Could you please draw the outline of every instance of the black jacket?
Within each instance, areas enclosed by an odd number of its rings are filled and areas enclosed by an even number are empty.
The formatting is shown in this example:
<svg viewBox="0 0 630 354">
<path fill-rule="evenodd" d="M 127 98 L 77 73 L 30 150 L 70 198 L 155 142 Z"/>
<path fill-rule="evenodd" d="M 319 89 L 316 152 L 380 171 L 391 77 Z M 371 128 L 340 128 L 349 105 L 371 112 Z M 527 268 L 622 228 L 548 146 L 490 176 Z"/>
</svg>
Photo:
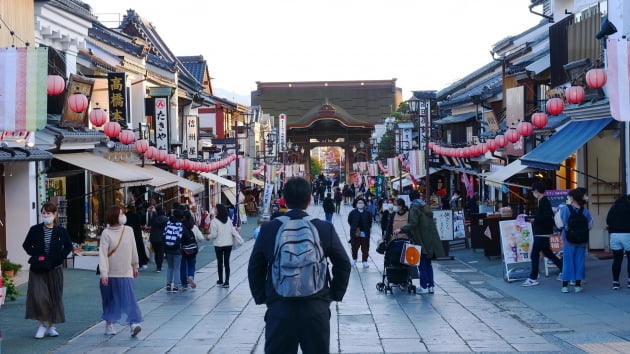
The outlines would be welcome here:
<svg viewBox="0 0 630 354">
<path fill-rule="evenodd" d="M 150 236 L 149 240 L 153 243 L 159 242 L 160 243 L 164 242 L 163 236 L 164 230 L 169 219 L 166 215 L 161 215 L 153 218 L 152 220 Z"/>
<path fill-rule="evenodd" d="M 60 226 L 54 226 L 52 232 L 50 247 L 48 256 L 54 268 L 55 267 L 62 264 L 64 260 L 73 248 L 71 239 L 66 229 Z M 40 223 L 31 227 L 22 246 L 26 253 L 32 257 L 46 256 L 44 248 L 44 224 Z"/>
<path fill-rule="evenodd" d="M 312 221 L 318 231 L 321 245 L 325 255 L 332 265 L 331 269 L 332 275 L 328 274 L 329 284 L 315 295 L 301 299 L 287 299 L 280 296 L 274 290 L 271 278 L 271 266 L 273 262 L 276 236 L 282 222 L 276 219 L 262 224 L 249 260 L 248 273 L 250 290 L 256 304 L 266 304 L 269 311 L 273 311 L 273 315 L 279 317 L 285 317 L 302 314 L 306 317 L 329 311 L 330 301 L 341 301 L 346 291 L 351 270 L 349 258 L 332 224 L 318 219 Z M 285 215 L 294 219 L 303 217 L 309 214 L 301 210 L 290 210 Z"/>
<path fill-rule="evenodd" d="M 372 224 L 372 215 L 368 212 L 366 207 L 362 213 L 355 209 L 351 211 L 348 216 L 348 223 L 350 226 L 350 236 L 355 237 L 355 233 L 357 228 L 358 228 L 365 233 L 366 237 L 370 237 L 371 230 Z"/>
<path fill-rule="evenodd" d="M 328 197 L 326 197 L 323 202 L 323 208 L 325 213 L 330 214 L 334 213 L 336 210 L 335 204 L 332 198 Z"/>
<path fill-rule="evenodd" d="M 532 225 L 532 228 L 534 235 L 549 235 L 553 234 L 554 218 L 554 214 L 549 200 L 545 195 L 538 201 L 538 207 L 537 212 L 534 216 L 534 221 Z"/>
<path fill-rule="evenodd" d="M 630 233 L 630 202 L 627 198 L 623 197 L 616 201 L 609 211 L 607 215 L 606 221 L 608 228 L 609 233 Z"/>
</svg>

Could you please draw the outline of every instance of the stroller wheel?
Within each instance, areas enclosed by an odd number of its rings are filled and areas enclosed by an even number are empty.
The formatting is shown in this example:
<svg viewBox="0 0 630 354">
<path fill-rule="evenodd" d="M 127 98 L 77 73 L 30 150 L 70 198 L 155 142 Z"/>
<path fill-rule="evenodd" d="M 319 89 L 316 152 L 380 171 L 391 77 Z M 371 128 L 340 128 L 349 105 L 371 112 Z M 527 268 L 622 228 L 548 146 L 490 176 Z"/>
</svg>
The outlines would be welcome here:
<svg viewBox="0 0 630 354">
<path fill-rule="evenodd" d="M 417 292 L 417 287 L 415 285 L 411 285 L 411 290 L 415 295 Z"/>
<path fill-rule="evenodd" d="M 386 295 L 389 290 L 390 295 L 391 294 L 393 294 L 393 290 L 391 286 L 387 286 L 385 290 Z"/>
<path fill-rule="evenodd" d="M 383 291 L 385 287 L 385 284 L 384 283 L 380 283 L 380 282 L 376 284 L 376 289 L 379 291 Z"/>
</svg>

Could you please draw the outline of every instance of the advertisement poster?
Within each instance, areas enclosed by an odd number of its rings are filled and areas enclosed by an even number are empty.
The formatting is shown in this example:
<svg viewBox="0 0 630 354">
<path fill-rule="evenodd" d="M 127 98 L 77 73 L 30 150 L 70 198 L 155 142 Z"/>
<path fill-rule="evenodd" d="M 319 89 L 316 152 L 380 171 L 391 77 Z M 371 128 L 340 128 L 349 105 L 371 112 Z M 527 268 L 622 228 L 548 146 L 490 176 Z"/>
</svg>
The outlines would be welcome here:
<svg viewBox="0 0 630 354">
<path fill-rule="evenodd" d="M 438 232 L 442 241 L 449 241 L 453 240 L 453 214 L 452 210 L 433 210 L 433 217 L 437 227 Z"/>
<path fill-rule="evenodd" d="M 565 190 L 546 190 L 544 194 L 549 200 L 554 211 L 562 204 L 565 204 L 568 194 L 569 190 L 567 189 Z"/>
<path fill-rule="evenodd" d="M 273 192 L 274 184 L 272 183 L 267 183 L 265 186 L 262 202 L 263 204 L 263 218 L 265 219 L 269 219 L 271 215 L 272 211 L 271 210 L 271 200 Z"/>
<path fill-rule="evenodd" d="M 531 223 L 522 221 L 513 220 L 499 221 L 500 228 L 501 242 L 504 261 L 505 264 L 510 264 L 524 262 L 530 262 L 531 247 L 533 243 L 533 235 Z"/>
<path fill-rule="evenodd" d="M 464 213 L 463 209 L 458 211 L 454 211 L 453 214 L 453 238 L 456 239 L 465 239 L 466 235 L 465 228 L 465 222 Z"/>
</svg>

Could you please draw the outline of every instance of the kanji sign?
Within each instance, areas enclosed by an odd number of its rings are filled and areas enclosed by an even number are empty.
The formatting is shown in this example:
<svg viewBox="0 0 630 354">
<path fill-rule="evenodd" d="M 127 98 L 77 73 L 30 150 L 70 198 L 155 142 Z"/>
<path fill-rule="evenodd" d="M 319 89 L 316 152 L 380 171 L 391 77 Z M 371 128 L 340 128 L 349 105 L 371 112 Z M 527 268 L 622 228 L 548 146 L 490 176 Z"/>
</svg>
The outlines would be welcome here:
<svg viewBox="0 0 630 354">
<path fill-rule="evenodd" d="M 196 159 L 198 156 L 197 145 L 198 147 L 198 131 L 197 116 L 187 116 L 186 127 L 186 138 L 187 146 L 186 144 L 187 151 L 187 155 L 189 159 Z"/>
<path fill-rule="evenodd" d="M 154 115 L 155 121 L 155 145 L 158 150 L 162 149 L 168 151 L 169 151 L 168 144 L 168 98 L 164 97 L 156 97 L 155 100 L 155 111 Z"/>
<path fill-rule="evenodd" d="M 127 128 L 127 111 L 126 88 L 125 84 L 126 80 L 126 73 L 108 73 L 108 85 L 110 121 L 118 122 L 123 128 Z"/>
</svg>

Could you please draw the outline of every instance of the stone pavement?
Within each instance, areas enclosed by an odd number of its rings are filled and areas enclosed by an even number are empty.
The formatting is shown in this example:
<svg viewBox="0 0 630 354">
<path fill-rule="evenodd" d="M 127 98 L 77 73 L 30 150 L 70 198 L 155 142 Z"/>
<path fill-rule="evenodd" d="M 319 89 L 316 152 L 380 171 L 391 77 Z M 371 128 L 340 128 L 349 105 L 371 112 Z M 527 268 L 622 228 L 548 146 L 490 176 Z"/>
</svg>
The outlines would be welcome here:
<svg viewBox="0 0 630 354">
<path fill-rule="evenodd" d="M 484 259 L 481 252 L 464 249 L 451 250 L 456 259 L 435 261 L 436 294 L 411 294 L 395 289 L 393 294 L 384 294 L 376 290 L 375 285 L 382 280 L 383 256 L 373 252 L 380 234 L 379 224 L 373 227 L 369 269 L 353 268 L 349 288 L 343 302 L 331 304 L 331 353 L 492 352 L 630 352 L 629 288 L 614 292 L 609 287 L 610 261 L 588 260 L 585 293 L 561 294 L 555 276 L 542 280 L 539 286 L 525 289 L 518 283 L 507 283 L 488 270 L 496 270 L 497 262 Z M 264 306 L 256 306 L 250 296 L 246 271 L 249 254 L 253 245 L 252 240 L 232 253 L 232 272 L 229 290 L 216 286 L 216 261 L 198 270 L 197 277 L 198 287 L 195 291 L 173 294 L 159 290 L 139 302 L 145 318 L 142 331 L 136 339 L 129 336 L 129 328 L 117 325 L 118 335 L 111 337 L 105 336 L 102 322 L 84 331 L 57 349 L 57 353 L 264 353 Z M 340 216 L 335 215 L 334 224 L 343 241 L 347 240 L 348 228 L 346 220 L 350 207 L 345 205 Z M 324 218 L 321 206 L 310 205 L 308 213 Z"/>
</svg>

